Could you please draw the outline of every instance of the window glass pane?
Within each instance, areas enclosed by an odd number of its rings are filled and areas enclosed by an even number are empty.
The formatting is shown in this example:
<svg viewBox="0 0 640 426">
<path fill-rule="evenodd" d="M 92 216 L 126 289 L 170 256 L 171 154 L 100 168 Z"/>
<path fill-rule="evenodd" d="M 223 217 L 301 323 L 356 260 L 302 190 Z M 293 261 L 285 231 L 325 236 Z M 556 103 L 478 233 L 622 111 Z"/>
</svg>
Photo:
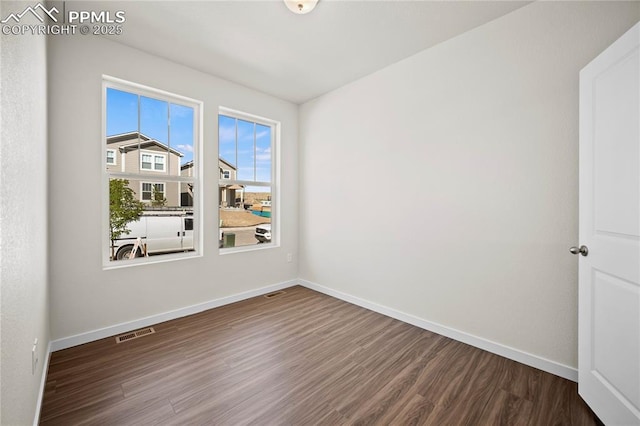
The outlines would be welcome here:
<svg viewBox="0 0 640 426">
<path fill-rule="evenodd" d="M 271 187 L 239 187 L 239 185 L 219 185 L 219 195 L 221 202 L 219 213 L 221 224 L 219 236 L 219 247 L 237 247 L 271 243 Z"/>
<path fill-rule="evenodd" d="M 152 197 L 152 192 L 168 190 L 168 184 L 147 182 L 131 181 L 124 179 L 110 178 L 109 258 L 113 261 L 125 261 L 131 257 L 140 257 L 147 253 L 150 257 L 170 252 L 194 251 L 194 221 L 191 213 L 178 210 L 156 209 L 145 209 L 150 203 L 140 201 L 134 188 L 140 188 L 143 198 Z M 130 256 L 133 251 L 135 256 Z"/>
<path fill-rule="evenodd" d="M 151 183 L 142 183 L 142 190 L 141 201 L 150 201 L 152 198 L 152 192 L 153 192 L 152 188 L 153 188 Z"/>
<path fill-rule="evenodd" d="M 110 88 L 107 88 L 106 125 L 107 136 L 116 135 L 138 131 L 138 95 Z"/>
<path fill-rule="evenodd" d="M 219 158 L 225 162 L 231 167 L 235 167 L 236 163 L 236 119 L 229 116 L 219 115 Z"/>
<path fill-rule="evenodd" d="M 166 170 L 165 169 L 165 157 L 163 156 L 154 156 L 154 166 L 155 170 L 162 171 Z"/>
<path fill-rule="evenodd" d="M 141 159 L 141 168 L 147 170 L 151 170 L 152 166 L 152 155 L 148 154 L 142 154 Z"/>
<path fill-rule="evenodd" d="M 256 181 L 265 182 L 271 182 L 271 127 L 258 124 L 256 126 Z"/>
<path fill-rule="evenodd" d="M 194 196 L 195 186 L 194 182 L 179 182 L 179 207 L 187 207 L 187 211 L 191 212 L 193 211 L 192 207 L 194 206 Z"/>
<path fill-rule="evenodd" d="M 149 151 L 161 152 L 168 156 L 169 152 L 169 106 L 168 102 L 163 101 L 143 96 L 140 96 L 140 125 L 141 139 L 140 144 L 142 149 Z M 175 159 L 172 159 L 170 154 L 168 162 L 174 161 L 179 164 L 179 155 L 174 154 Z M 156 167 L 151 165 L 148 170 L 165 171 L 165 169 Z M 147 169 L 147 167 L 142 168 Z"/>
<path fill-rule="evenodd" d="M 110 88 L 106 89 L 106 141 L 107 147 L 115 150 L 120 147 L 133 145 L 137 147 L 138 141 L 137 133 L 138 129 L 138 109 L 139 95 Z M 138 150 L 136 149 L 126 157 L 130 162 L 128 171 L 139 172 L 139 163 Z M 116 162 L 115 157 L 112 162 L 106 161 L 113 166 L 107 168 L 108 171 L 121 171 L 120 167 L 115 166 Z"/>
<path fill-rule="evenodd" d="M 242 120 L 238 120 L 238 132 L 237 153 L 238 161 L 237 180 L 255 180 L 255 153 L 254 136 L 255 124 L 253 123 Z"/>
<path fill-rule="evenodd" d="M 141 236 L 139 219 L 143 212 L 143 204 L 140 200 L 137 191 L 140 191 L 140 183 L 131 181 L 124 179 L 110 178 L 109 183 L 109 237 L 110 245 L 109 256 L 111 260 L 127 258 L 136 241 L 137 237 Z"/>
<path fill-rule="evenodd" d="M 151 188 L 151 199 L 150 197 L 151 206 L 155 208 L 162 208 L 167 206 L 167 200 L 165 190 L 165 185 L 160 183 L 154 183 Z"/>
<path fill-rule="evenodd" d="M 152 139 L 156 140 L 166 145 L 168 142 L 168 103 L 164 101 L 159 100 L 143 96 L 140 96 L 140 129 L 141 133 Z"/>
<path fill-rule="evenodd" d="M 272 130 L 270 126 L 259 124 L 250 121 L 219 115 L 219 139 L 220 143 L 219 152 L 219 169 L 220 179 L 226 179 L 248 181 L 271 182 L 272 162 Z M 237 160 L 237 167 L 234 166 Z"/>
<path fill-rule="evenodd" d="M 194 162 L 194 113 L 193 108 L 175 104 L 170 104 L 170 148 L 179 153 L 177 165 L 172 164 L 169 174 L 178 174 L 181 176 L 192 176 Z M 178 169 L 173 170 L 174 166 Z"/>
</svg>

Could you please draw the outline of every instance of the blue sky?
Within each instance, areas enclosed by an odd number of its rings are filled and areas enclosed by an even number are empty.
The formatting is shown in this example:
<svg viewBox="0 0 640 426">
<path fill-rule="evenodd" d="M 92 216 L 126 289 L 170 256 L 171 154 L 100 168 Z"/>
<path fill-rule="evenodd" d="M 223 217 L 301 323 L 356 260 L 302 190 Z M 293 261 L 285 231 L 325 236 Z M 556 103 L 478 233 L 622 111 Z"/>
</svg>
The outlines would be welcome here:
<svg viewBox="0 0 640 426">
<path fill-rule="evenodd" d="M 115 135 L 134 131 L 138 131 L 138 101 L 140 109 L 140 132 L 167 145 L 183 154 L 181 165 L 192 160 L 194 144 L 193 125 L 194 113 L 192 108 L 113 89 L 107 88 L 107 136 Z M 168 126 L 169 120 L 170 116 L 170 126 Z"/>
<path fill-rule="evenodd" d="M 194 138 L 193 129 L 194 112 L 192 108 L 109 88 L 107 88 L 107 136 L 137 131 L 140 126 L 140 132 L 167 145 L 183 154 L 181 165 L 193 159 Z M 267 126 L 226 116 L 219 115 L 219 156 L 238 169 L 237 180 L 271 182 L 271 129 Z M 247 190 L 257 192 L 270 191 L 270 188 L 260 187 L 248 187 Z M 138 107 L 141 111 L 138 124 Z M 170 126 L 166 125 L 170 119 Z"/>
<path fill-rule="evenodd" d="M 271 131 L 270 127 L 226 116 L 219 115 L 219 143 L 220 157 L 238 169 L 237 180 L 271 182 Z M 237 127 L 237 140 L 236 137 L 236 125 Z"/>
</svg>

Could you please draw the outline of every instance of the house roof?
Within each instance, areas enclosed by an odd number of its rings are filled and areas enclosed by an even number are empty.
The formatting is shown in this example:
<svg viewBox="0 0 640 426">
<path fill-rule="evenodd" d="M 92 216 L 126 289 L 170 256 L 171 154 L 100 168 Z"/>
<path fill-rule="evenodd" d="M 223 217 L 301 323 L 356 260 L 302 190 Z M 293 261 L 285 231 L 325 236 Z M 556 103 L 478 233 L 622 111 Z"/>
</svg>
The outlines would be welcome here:
<svg viewBox="0 0 640 426">
<path fill-rule="evenodd" d="M 130 144 L 122 145 L 118 147 L 120 151 L 127 152 L 139 149 L 147 148 L 150 146 L 157 146 L 183 158 L 184 154 L 172 148 L 167 145 L 138 132 L 129 132 L 120 134 L 107 137 L 107 145 L 114 143 L 126 141 L 128 140 L 139 139 L 139 140 Z"/>
<path fill-rule="evenodd" d="M 128 132 L 120 134 L 112 135 L 107 137 L 107 144 L 128 140 L 140 137 L 140 139 L 146 141 L 151 140 L 151 138 L 144 134 L 136 131 L 131 131 L 133 132 Z"/>
<path fill-rule="evenodd" d="M 238 169 L 234 166 L 230 164 L 230 163 L 219 157 L 219 162 L 221 162 L 228 166 L 230 168 L 234 170 L 236 170 Z"/>
</svg>

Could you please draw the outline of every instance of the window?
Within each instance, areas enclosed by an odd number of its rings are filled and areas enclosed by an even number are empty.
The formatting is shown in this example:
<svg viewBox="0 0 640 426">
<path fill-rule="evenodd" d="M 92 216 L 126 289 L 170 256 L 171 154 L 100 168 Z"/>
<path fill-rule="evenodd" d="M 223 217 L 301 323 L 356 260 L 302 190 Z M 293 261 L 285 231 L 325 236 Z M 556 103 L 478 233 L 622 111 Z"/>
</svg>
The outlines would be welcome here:
<svg viewBox="0 0 640 426">
<path fill-rule="evenodd" d="M 107 153 L 103 168 L 105 175 L 103 264 L 107 267 L 139 264 L 200 255 L 202 251 L 201 216 L 201 172 L 199 158 L 202 143 L 201 126 L 202 102 L 109 77 L 105 77 L 103 82 L 104 94 L 104 148 Z M 113 168 L 120 156 L 120 166 Z"/>
<path fill-rule="evenodd" d="M 159 202 L 163 200 L 166 200 L 164 196 L 165 192 L 165 187 L 164 183 L 153 183 L 143 182 L 141 190 L 142 197 L 141 197 L 143 201 L 155 202 Z"/>
<path fill-rule="evenodd" d="M 220 173 L 219 188 L 220 246 L 223 251 L 238 251 L 232 247 L 268 247 L 277 244 L 277 205 L 275 195 L 277 187 L 275 161 L 279 124 L 271 120 L 222 108 L 218 116 L 219 138 L 219 167 Z"/>
<path fill-rule="evenodd" d="M 141 162 L 140 167 L 142 170 L 165 171 L 166 155 L 163 154 L 157 155 L 141 152 Z"/>
<path fill-rule="evenodd" d="M 107 165 L 116 165 L 116 151 L 111 149 L 108 149 L 106 153 L 106 161 Z"/>
<path fill-rule="evenodd" d="M 152 166 L 153 156 L 148 154 L 142 154 L 141 159 L 141 169 L 150 170 L 152 169 Z"/>
<path fill-rule="evenodd" d="M 165 157 L 163 156 L 156 156 L 158 155 L 154 156 L 154 170 L 159 171 L 164 171 L 165 169 Z"/>
</svg>

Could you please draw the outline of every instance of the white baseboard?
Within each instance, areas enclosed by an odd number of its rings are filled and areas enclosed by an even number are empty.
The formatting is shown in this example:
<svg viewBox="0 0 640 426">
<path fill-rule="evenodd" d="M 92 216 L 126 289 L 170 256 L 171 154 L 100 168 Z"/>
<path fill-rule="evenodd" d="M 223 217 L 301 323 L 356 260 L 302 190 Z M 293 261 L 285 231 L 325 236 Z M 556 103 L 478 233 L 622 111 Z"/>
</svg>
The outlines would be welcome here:
<svg viewBox="0 0 640 426">
<path fill-rule="evenodd" d="M 33 425 L 36 426 L 39 424 L 41 408 L 44 395 L 44 390 L 46 385 L 46 381 L 47 377 L 52 345 L 50 341 L 47 346 L 47 350 L 45 356 L 45 360 L 43 365 L 42 374 L 38 396 Z"/>
<path fill-rule="evenodd" d="M 298 284 L 308 288 L 421 328 L 453 339 L 524 364 L 576 382 L 578 378 L 578 372 L 575 368 L 470 334 L 433 322 L 345 293 L 302 279 L 297 279 L 267 286 L 175 310 L 151 316 L 56 340 L 49 343 L 48 353 L 64 349 L 174 319 L 179 318 L 275 291 L 293 286 Z M 46 375 L 45 369 L 41 389 L 43 394 Z M 45 368 L 48 368 L 49 357 L 47 356 L 47 364 Z M 39 405 L 42 398 L 40 394 Z"/>
<path fill-rule="evenodd" d="M 299 279 L 298 283 L 303 286 L 367 309 L 418 327 L 450 338 L 541 370 L 568 379 L 577 383 L 578 377 L 577 369 L 504 345 L 482 338 L 433 322 L 372 302 L 308 281 Z"/>
<path fill-rule="evenodd" d="M 293 286 L 298 284 L 298 280 L 292 280 L 271 285 L 224 297 L 206 302 L 151 316 L 75 335 L 55 340 L 50 343 L 50 351 L 54 352 L 60 350 L 112 336 L 171 320 L 179 318 L 243 300 Z"/>
</svg>

